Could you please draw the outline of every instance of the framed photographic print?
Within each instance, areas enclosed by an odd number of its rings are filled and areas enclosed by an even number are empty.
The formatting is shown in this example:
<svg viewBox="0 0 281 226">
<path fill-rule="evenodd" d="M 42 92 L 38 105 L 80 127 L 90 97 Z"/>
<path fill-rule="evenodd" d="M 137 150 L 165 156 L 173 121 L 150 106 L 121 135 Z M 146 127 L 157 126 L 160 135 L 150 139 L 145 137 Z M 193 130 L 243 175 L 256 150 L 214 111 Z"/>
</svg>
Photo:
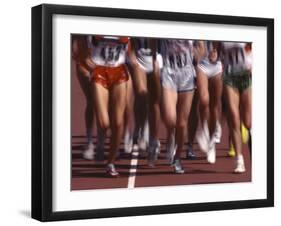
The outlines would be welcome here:
<svg viewBox="0 0 281 226">
<path fill-rule="evenodd" d="M 47 221 L 127 216 L 264 207 L 274 206 L 274 19 L 152 11 L 43 4 L 32 8 L 32 217 L 41 221 Z"/>
</svg>

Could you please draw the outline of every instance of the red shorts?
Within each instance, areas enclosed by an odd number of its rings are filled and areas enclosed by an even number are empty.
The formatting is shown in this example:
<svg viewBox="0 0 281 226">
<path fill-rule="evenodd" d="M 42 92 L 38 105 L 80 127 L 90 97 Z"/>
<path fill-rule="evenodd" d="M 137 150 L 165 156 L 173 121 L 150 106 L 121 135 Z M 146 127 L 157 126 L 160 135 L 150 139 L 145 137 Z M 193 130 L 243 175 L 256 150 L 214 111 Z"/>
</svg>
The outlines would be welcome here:
<svg viewBox="0 0 281 226">
<path fill-rule="evenodd" d="M 108 89 L 112 88 L 112 86 L 128 81 L 129 77 L 127 69 L 125 65 L 120 65 L 122 66 L 114 67 L 99 66 L 95 67 L 95 68 L 92 75 L 92 80 L 93 82 L 101 84 L 104 88 Z"/>
</svg>

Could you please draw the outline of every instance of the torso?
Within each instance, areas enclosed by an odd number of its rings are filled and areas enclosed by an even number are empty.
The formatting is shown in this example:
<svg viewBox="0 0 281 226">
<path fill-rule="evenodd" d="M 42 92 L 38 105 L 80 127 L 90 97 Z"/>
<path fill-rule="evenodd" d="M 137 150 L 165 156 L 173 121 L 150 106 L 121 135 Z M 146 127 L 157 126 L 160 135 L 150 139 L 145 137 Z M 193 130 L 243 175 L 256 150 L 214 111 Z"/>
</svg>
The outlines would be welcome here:
<svg viewBox="0 0 281 226">
<path fill-rule="evenodd" d="M 126 58 L 129 42 L 129 38 L 125 37 L 105 36 L 96 36 L 94 40 L 93 39 L 94 46 L 93 48 L 92 59 L 94 63 L 100 66 L 112 67 L 116 67 L 126 63 Z"/>
<path fill-rule="evenodd" d="M 186 67 L 192 65 L 193 58 L 192 53 L 192 42 L 188 40 L 160 40 L 159 45 L 160 43 L 160 52 L 162 56 L 163 60 L 164 67 L 167 67 L 174 70 Z"/>
<path fill-rule="evenodd" d="M 245 48 L 246 43 L 245 43 L 225 42 L 223 43 L 222 44 L 222 55 L 224 67 L 225 74 L 228 75 L 229 74 L 234 75 L 238 74 L 247 70 L 247 61 L 246 57 Z"/>
</svg>

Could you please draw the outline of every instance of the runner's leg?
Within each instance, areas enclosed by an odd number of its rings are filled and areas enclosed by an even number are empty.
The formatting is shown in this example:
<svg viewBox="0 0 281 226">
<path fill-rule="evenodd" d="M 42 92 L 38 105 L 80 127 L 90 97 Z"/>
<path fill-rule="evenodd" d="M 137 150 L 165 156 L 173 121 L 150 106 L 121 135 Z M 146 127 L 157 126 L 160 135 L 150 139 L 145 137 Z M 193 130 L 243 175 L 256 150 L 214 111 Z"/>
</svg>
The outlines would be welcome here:
<svg viewBox="0 0 281 226">
<path fill-rule="evenodd" d="M 119 146 L 122 138 L 124 125 L 124 116 L 126 105 L 126 98 L 127 82 L 123 82 L 123 83 L 115 85 L 111 88 L 110 93 L 110 124 L 111 132 L 110 147 L 109 151 L 108 164 L 114 164 L 114 163 Z"/>
</svg>

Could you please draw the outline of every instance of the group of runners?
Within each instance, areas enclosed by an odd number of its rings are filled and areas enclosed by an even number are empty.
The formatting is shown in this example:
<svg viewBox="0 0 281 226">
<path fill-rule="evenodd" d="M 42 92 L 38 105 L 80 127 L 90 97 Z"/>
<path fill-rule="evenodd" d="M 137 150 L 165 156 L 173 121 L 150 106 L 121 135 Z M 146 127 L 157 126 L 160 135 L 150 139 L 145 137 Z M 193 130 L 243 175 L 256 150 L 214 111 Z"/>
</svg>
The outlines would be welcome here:
<svg viewBox="0 0 281 226">
<path fill-rule="evenodd" d="M 224 113 L 229 130 L 229 156 L 235 156 L 234 173 L 242 173 L 246 172 L 242 149 L 242 141 L 251 143 L 251 93 L 252 47 L 251 43 L 239 42 L 156 38 L 107 36 L 91 35 L 72 35 L 72 55 L 75 62 L 77 76 L 86 98 L 85 121 L 87 140 L 87 146 L 83 152 L 83 158 L 90 160 L 94 159 L 105 160 L 104 145 L 106 137 L 110 132 L 109 153 L 106 157 L 106 173 L 113 177 L 120 176 L 115 166 L 115 162 L 119 152 L 120 144 L 124 139 L 124 152 L 131 153 L 134 149 L 147 158 L 149 166 L 153 167 L 157 166 L 157 159 L 160 152 L 160 125 L 163 120 L 166 127 L 166 156 L 169 164 L 174 168 L 174 172 L 179 174 L 186 173 L 181 163 L 182 153 L 186 151 L 186 159 L 197 159 L 191 145 L 197 140 L 200 150 L 206 154 L 206 160 L 211 164 L 216 163 L 216 143 L 220 142 L 222 131 L 221 127 L 222 113 Z M 96 119 L 97 131 L 97 142 L 94 146 L 93 137 L 93 131 L 94 119 Z M 186 139 L 188 143 L 187 150 L 184 150 Z"/>
</svg>

